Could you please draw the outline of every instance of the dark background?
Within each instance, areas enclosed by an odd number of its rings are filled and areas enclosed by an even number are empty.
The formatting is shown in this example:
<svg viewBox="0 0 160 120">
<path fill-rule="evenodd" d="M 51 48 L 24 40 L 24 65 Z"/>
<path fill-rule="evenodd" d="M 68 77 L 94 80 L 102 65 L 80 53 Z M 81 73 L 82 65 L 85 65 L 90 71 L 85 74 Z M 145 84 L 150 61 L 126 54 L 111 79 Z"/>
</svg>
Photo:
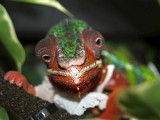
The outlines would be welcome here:
<svg viewBox="0 0 160 120">
<path fill-rule="evenodd" d="M 60 0 L 58 1 L 78 18 L 86 21 L 94 28 L 100 31 L 104 36 L 106 41 L 110 41 L 118 45 L 122 43 L 128 43 L 129 47 L 133 49 L 136 57 L 141 58 L 145 56 L 152 51 L 153 57 L 155 59 L 150 59 L 154 62 L 159 65 L 160 55 L 159 43 L 160 35 L 160 2 L 158 5 L 158 0 Z M 4 0 L 0 2 L 6 7 L 6 8 L 13 21 L 18 37 L 23 45 L 33 43 L 37 43 L 40 39 L 44 38 L 49 28 L 58 22 L 68 17 L 61 12 L 53 8 L 39 5 L 22 3 L 15 2 Z"/>
</svg>

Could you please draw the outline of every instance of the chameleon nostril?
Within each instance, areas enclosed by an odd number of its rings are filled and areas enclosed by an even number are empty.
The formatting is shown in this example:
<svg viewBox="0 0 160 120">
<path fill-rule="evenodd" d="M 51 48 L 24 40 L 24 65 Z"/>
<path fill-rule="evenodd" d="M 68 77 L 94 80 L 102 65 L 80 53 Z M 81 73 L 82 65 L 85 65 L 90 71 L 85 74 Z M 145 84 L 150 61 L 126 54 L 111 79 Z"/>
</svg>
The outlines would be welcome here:
<svg viewBox="0 0 160 120">
<path fill-rule="evenodd" d="M 70 59 L 72 60 L 65 59 L 59 60 L 58 58 L 58 65 L 65 69 L 67 69 L 72 66 L 79 66 L 83 64 L 85 60 L 85 56 L 81 56 L 83 57 L 80 57 L 76 59 Z"/>
</svg>

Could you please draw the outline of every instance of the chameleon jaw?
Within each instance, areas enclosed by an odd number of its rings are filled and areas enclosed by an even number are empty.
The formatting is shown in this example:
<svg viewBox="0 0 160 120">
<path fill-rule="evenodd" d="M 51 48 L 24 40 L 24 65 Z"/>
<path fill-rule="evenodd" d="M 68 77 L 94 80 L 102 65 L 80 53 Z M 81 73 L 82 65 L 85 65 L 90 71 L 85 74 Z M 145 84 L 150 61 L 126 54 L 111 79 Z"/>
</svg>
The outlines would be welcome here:
<svg viewBox="0 0 160 120">
<path fill-rule="evenodd" d="M 73 66 L 69 68 L 65 71 L 59 71 L 51 69 L 48 69 L 48 75 L 53 75 L 64 76 L 68 76 L 74 78 L 74 82 L 75 84 L 79 84 L 79 77 L 86 72 L 96 67 L 101 67 L 102 65 L 102 60 L 97 60 L 97 61 L 81 69 L 76 69 L 78 68 Z"/>
</svg>

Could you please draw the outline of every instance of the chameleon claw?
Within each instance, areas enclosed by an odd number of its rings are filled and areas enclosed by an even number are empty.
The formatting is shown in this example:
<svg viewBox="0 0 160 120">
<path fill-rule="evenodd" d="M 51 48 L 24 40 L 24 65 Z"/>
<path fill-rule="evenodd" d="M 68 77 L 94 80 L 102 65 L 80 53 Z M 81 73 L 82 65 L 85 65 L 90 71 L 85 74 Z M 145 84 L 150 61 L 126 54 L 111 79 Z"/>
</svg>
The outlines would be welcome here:
<svg viewBox="0 0 160 120">
<path fill-rule="evenodd" d="M 14 84 L 14 80 L 12 80 L 8 81 L 12 84 Z"/>
<path fill-rule="evenodd" d="M 17 83 L 15 84 L 19 87 L 22 87 L 22 82 L 21 83 Z"/>
</svg>

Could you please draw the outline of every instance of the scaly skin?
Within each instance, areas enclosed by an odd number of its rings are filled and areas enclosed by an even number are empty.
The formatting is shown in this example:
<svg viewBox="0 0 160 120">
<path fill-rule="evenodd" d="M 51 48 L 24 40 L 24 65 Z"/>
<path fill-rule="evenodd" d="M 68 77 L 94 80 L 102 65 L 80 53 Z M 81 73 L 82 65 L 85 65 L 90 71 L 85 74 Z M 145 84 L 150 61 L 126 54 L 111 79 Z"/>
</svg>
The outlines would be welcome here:
<svg viewBox="0 0 160 120">
<path fill-rule="evenodd" d="M 50 79 L 50 82 L 59 89 L 74 95 L 80 96 L 90 91 L 95 87 L 99 80 L 102 68 L 101 57 L 100 52 L 102 51 L 103 45 L 103 39 L 102 35 L 98 32 L 89 27 L 85 22 L 78 20 L 67 20 L 64 22 L 60 23 L 56 26 L 52 27 L 48 34 L 47 38 L 44 39 L 39 42 L 36 47 L 36 53 L 48 67 L 48 71 Z M 98 42 L 100 43 L 96 43 L 96 40 L 100 41 Z M 92 67 L 89 65 L 93 65 Z"/>
<path fill-rule="evenodd" d="M 47 66 L 48 70 L 48 74 L 51 84 L 55 86 L 58 89 L 71 95 L 79 97 L 91 91 L 94 91 L 98 85 L 99 85 L 103 82 L 108 70 L 105 68 L 109 64 L 116 64 L 116 67 L 122 66 L 120 70 L 115 70 L 108 84 L 104 89 L 111 91 L 111 93 L 107 105 L 107 109 L 99 113 L 99 118 L 103 118 L 111 120 L 118 119 L 123 115 L 122 111 L 118 108 L 115 100 L 118 93 L 123 89 L 130 85 L 128 80 L 133 79 L 126 75 L 128 69 L 123 62 L 119 62 L 116 57 L 108 53 L 102 52 L 104 43 L 103 36 L 97 31 L 91 28 L 88 24 L 83 21 L 75 19 L 68 19 L 52 27 L 49 31 L 47 37 L 38 42 L 35 49 L 37 55 Z M 36 94 L 33 86 L 29 85 L 27 81 L 24 76 L 20 73 L 13 71 L 9 71 L 5 76 L 5 80 L 10 80 L 11 82 L 23 87 L 27 92 L 31 94 Z M 138 76 L 137 72 L 133 73 Z M 139 78 L 144 79 L 141 75 Z M 107 65 L 105 62 L 106 59 Z"/>
</svg>

